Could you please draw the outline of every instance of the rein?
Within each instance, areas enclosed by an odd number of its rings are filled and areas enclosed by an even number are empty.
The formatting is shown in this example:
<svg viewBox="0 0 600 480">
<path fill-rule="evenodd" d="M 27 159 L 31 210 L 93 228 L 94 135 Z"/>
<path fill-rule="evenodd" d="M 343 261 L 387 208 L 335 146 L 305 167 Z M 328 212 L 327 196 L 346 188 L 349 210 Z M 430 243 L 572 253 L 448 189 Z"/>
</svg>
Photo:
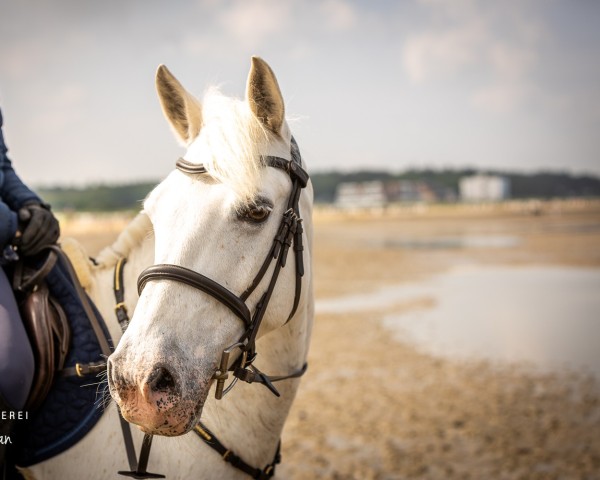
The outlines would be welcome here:
<svg viewBox="0 0 600 480">
<path fill-rule="evenodd" d="M 118 471 L 118 474 L 138 479 L 165 478 L 165 475 L 147 472 L 146 470 L 149 458 L 153 435 L 145 434 L 142 443 L 139 458 L 136 458 L 135 447 L 133 441 L 130 424 L 123 418 L 119 409 L 118 413 L 124 442 L 130 471 Z M 114 270 L 113 291 L 116 303 L 114 310 L 123 334 L 129 325 L 130 320 L 125 302 L 124 277 L 124 269 L 127 259 L 122 256 L 117 262 Z"/>
<path fill-rule="evenodd" d="M 303 169 L 299 149 L 292 136 L 291 143 L 291 161 L 279 157 L 269 156 L 260 157 L 265 165 L 282 170 L 290 176 L 292 186 L 285 212 L 268 254 L 256 275 L 244 292 L 238 296 L 217 282 L 200 273 L 179 265 L 161 264 L 150 266 L 141 273 L 138 279 L 138 292 L 140 296 L 148 281 L 170 280 L 186 284 L 215 298 L 245 323 L 246 329 L 239 341 L 223 350 L 219 367 L 212 378 L 217 380 L 215 398 L 220 399 L 231 390 L 239 379 L 249 383 L 262 383 L 277 397 L 281 395 L 272 383 L 301 376 L 307 371 L 307 364 L 286 375 L 272 376 L 265 374 L 252 364 L 257 356 L 255 340 L 275 287 L 280 271 L 285 267 L 289 249 L 294 246 L 296 277 L 293 306 L 285 324 L 295 315 L 299 304 L 304 271 L 302 238 L 303 232 L 299 209 L 299 200 L 302 189 L 306 187 L 309 177 L 307 172 Z M 211 431 L 199 422 L 193 430 L 205 443 L 219 453 L 225 461 L 254 478 L 267 479 L 274 475 L 276 464 L 281 462 L 280 441 L 273 461 L 261 470 L 248 464 L 240 457 L 225 447 Z M 165 477 L 146 471 L 153 435 L 145 434 L 139 461 L 136 461 L 134 448 L 129 426 L 119 414 L 131 471 L 118 471 L 119 474 L 139 479 Z M 121 259 L 116 263 L 114 278 L 115 311 L 123 332 L 130 323 L 124 301 L 123 268 L 127 259 Z M 259 285 L 273 261 L 275 266 L 267 288 L 258 302 L 252 314 L 245 302 Z M 176 163 L 177 170 L 189 175 L 207 174 L 205 166 L 180 159 Z M 230 356 L 236 349 L 240 349 L 241 354 L 230 367 Z M 234 381 L 225 389 L 225 382 L 229 376 L 229 371 L 233 373 Z"/>
</svg>

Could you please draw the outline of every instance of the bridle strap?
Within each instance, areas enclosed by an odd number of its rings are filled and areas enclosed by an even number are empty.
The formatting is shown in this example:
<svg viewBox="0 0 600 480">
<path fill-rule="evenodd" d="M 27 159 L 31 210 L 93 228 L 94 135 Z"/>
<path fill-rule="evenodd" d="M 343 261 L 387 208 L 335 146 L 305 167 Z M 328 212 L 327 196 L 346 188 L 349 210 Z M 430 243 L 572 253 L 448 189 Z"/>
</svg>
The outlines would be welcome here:
<svg viewBox="0 0 600 480">
<path fill-rule="evenodd" d="M 113 291 L 116 303 L 115 306 L 115 313 L 122 331 L 124 333 L 128 325 L 130 320 L 125 302 L 124 279 L 124 267 L 127 261 L 126 257 L 120 257 L 115 266 L 113 284 Z"/>
<path fill-rule="evenodd" d="M 179 158 L 176 162 L 176 168 L 182 172 L 189 175 L 204 174 L 208 172 L 203 164 L 196 164 L 188 161 L 183 158 Z"/>
<path fill-rule="evenodd" d="M 161 474 L 157 474 L 146 471 L 152 443 L 152 435 L 145 433 L 140 451 L 139 460 L 136 455 L 130 424 L 124 419 L 119 409 L 119 420 L 122 432 L 127 457 L 130 469 L 129 471 L 118 471 L 118 475 L 128 476 L 137 479 L 166 478 Z M 130 320 L 125 303 L 124 272 L 124 267 L 127 262 L 127 258 L 121 256 L 115 265 L 113 279 L 113 292 L 115 299 L 115 313 L 123 334 L 126 330 Z"/>
<path fill-rule="evenodd" d="M 183 283 L 200 290 L 214 297 L 226 306 L 249 327 L 251 324 L 251 315 L 249 310 L 245 303 L 236 295 L 215 281 L 201 274 L 182 266 L 167 264 L 158 264 L 149 267 L 142 272 L 138 279 L 138 292 L 140 295 L 147 282 L 151 280 L 162 280 L 167 279 Z"/>
<path fill-rule="evenodd" d="M 251 466 L 235 453 L 224 446 L 220 441 L 202 422 L 199 422 L 193 430 L 207 445 L 220 454 L 223 460 L 255 479 L 265 480 L 274 476 L 276 465 L 281 462 L 281 456 L 280 452 L 281 446 L 281 442 L 279 442 L 272 462 L 263 468 L 262 470 Z"/>
<path fill-rule="evenodd" d="M 271 264 L 274 257 L 274 253 L 276 245 L 275 241 L 271 247 L 261 267 L 249 286 L 239 297 L 245 302 L 255 289 L 259 285 Z"/>
</svg>

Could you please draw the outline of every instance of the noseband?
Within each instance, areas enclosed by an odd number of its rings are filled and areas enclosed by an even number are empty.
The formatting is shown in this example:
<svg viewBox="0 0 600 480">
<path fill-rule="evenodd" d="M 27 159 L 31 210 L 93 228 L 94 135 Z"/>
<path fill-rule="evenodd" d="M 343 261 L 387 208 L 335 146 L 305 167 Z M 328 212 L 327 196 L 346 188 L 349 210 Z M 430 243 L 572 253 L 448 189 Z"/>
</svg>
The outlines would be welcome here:
<svg viewBox="0 0 600 480">
<path fill-rule="evenodd" d="M 286 323 L 293 317 L 299 304 L 304 271 L 302 235 L 303 231 L 299 208 L 299 200 L 302 188 L 306 187 L 309 177 L 308 173 L 303 169 L 299 149 L 293 137 L 291 143 L 291 160 L 273 156 L 262 156 L 261 160 L 264 165 L 285 171 L 293 182 L 286 209 L 270 250 L 257 274 L 245 291 L 238 296 L 217 282 L 199 273 L 182 266 L 167 264 L 161 264 L 150 266 L 141 273 L 138 279 L 138 291 L 140 296 L 147 282 L 158 280 L 170 280 L 186 284 L 211 296 L 220 302 L 245 323 L 246 329 L 239 341 L 225 349 L 222 354 L 219 368 L 213 376 L 217 381 L 215 398 L 220 399 L 231 389 L 238 379 L 251 383 L 263 383 L 273 394 L 280 396 L 272 382 L 299 377 L 306 371 L 306 364 L 299 369 L 285 376 L 269 376 L 258 370 L 253 364 L 256 357 L 256 336 L 274 290 L 281 269 L 285 267 L 289 249 L 293 246 L 295 257 L 296 279 L 294 302 Z M 275 265 L 267 288 L 257 303 L 253 313 L 248 308 L 246 301 L 259 285 L 273 261 Z M 180 158 L 176 163 L 177 170 L 189 175 L 205 174 L 207 171 L 203 164 L 195 164 Z M 241 354 L 233 364 L 229 366 L 230 355 L 239 347 Z M 234 380 L 228 388 L 224 388 L 229 371 L 233 372 Z"/>
</svg>

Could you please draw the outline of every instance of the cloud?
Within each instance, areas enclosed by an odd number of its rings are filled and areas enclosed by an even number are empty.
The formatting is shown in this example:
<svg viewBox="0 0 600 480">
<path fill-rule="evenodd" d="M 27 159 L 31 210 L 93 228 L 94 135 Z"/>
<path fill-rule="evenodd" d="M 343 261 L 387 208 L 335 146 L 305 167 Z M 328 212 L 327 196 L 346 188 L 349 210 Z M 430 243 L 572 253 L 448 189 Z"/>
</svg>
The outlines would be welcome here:
<svg viewBox="0 0 600 480">
<path fill-rule="evenodd" d="M 220 23 L 231 37 L 236 38 L 249 49 L 257 48 L 270 38 L 275 35 L 286 31 L 290 25 L 291 17 L 291 3 L 274 0 L 260 0 L 251 2 L 238 0 L 227 10 L 222 13 L 219 18 Z"/>
<path fill-rule="evenodd" d="M 335 31 L 340 31 L 352 29 L 357 23 L 358 19 L 358 15 L 354 8 L 348 3 L 342 0 L 328 0 L 321 5 L 320 10 L 324 14 L 325 18 L 326 27 Z"/>
<path fill-rule="evenodd" d="M 536 61 L 536 53 L 530 48 L 519 47 L 500 42 L 495 42 L 485 46 L 490 69 L 494 80 L 490 83 L 475 89 L 470 98 L 471 104 L 480 109 L 495 113 L 508 113 L 514 111 L 529 100 L 533 99 L 535 95 L 534 89 L 531 85 L 529 75 Z"/>
<path fill-rule="evenodd" d="M 530 77 L 538 58 L 538 49 L 541 30 L 535 21 L 514 15 L 509 5 L 496 4 L 492 7 L 486 3 L 467 0 L 451 5 L 443 0 L 421 0 L 422 4 L 431 15 L 425 31 L 417 31 L 409 35 L 404 44 L 402 61 L 409 80 L 415 84 L 436 83 L 459 79 L 470 91 L 470 103 L 476 107 L 498 113 L 512 111 L 527 101 L 532 90 Z"/>
<path fill-rule="evenodd" d="M 502 43 L 498 42 L 491 45 L 488 48 L 490 63 L 497 76 L 507 80 L 518 80 L 526 77 L 536 61 L 536 53 L 530 48 Z"/>
<path fill-rule="evenodd" d="M 188 33 L 183 36 L 181 43 L 181 48 L 186 52 L 194 56 L 202 55 L 210 51 L 213 47 L 213 43 L 208 35 L 204 35 L 193 33 Z"/>
<path fill-rule="evenodd" d="M 46 50 L 40 47 L 38 40 L 33 38 L 25 38 L 11 44 L 5 44 L 0 49 L 2 60 L 0 67 L 0 72 L 12 79 L 17 80 L 29 77 L 41 66 L 47 65 L 46 54 Z"/>
<path fill-rule="evenodd" d="M 414 35 L 408 38 L 404 46 L 403 59 L 409 78 L 415 83 L 421 83 L 437 76 L 452 74 L 464 67 L 476 61 L 479 56 L 480 44 L 484 37 L 483 25 L 476 21 L 457 28 L 451 28 L 440 31 L 428 31 Z"/>
<path fill-rule="evenodd" d="M 517 84 L 504 84 L 500 83 L 498 84 L 486 86 L 475 91 L 471 96 L 471 104 L 478 108 L 491 112 L 498 113 L 507 113 L 516 109 L 524 100 L 527 96 L 527 87 Z"/>
</svg>

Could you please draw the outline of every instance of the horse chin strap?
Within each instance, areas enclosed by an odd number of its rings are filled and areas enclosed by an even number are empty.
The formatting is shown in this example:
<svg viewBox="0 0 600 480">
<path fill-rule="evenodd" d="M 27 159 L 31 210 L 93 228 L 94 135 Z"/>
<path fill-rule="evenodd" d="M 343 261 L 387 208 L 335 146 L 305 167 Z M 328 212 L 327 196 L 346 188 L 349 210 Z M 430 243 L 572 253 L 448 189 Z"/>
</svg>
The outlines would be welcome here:
<svg viewBox="0 0 600 480">
<path fill-rule="evenodd" d="M 279 274 L 286 265 L 289 250 L 293 246 L 295 256 L 296 282 L 294 299 L 291 311 L 285 323 L 295 315 L 300 300 L 302 280 L 304 273 L 302 236 L 303 230 L 299 209 L 299 200 L 302 189 L 308 184 L 309 175 L 302 167 L 299 151 L 295 139 L 291 139 L 291 161 L 279 157 L 263 156 L 262 160 L 265 165 L 283 170 L 291 177 L 292 185 L 286 209 L 270 250 L 258 272 L 250 284 L 242 294 L 238 296 L 217 282 L 197 272 L 181 266 L 169 264 L 161 264 L 150 266 L 141 273 L 138 279 L 138 291 L 140 295 L 148 281 L 157 280 L 170 280 L 186 284 L 214 297 L 245 323 L 246 329 L 241 338 L 222 352 L 219 368 L 212 377 L 217 381 L 215 396 L 220 399 L 240 380 L 250 383 L 259 383 L 265 385 L 275 396 L 281 396 L 272 382 L 303 376 L 307 368 L 307 364 L 289 374 L 281 376 L 270 376 L 260 371 L 253 364 L 256 358 L 256 337 L 277 282 Z M 259 285 L 273 262 L 275 266 L 266 290 L 260 298 L 252 315 L 245 302 Z M 180 158 L 176 164 L 177 168 L 184 173 L 192 175 L 208 173 L 204 166 L 192 163 Z M 230 367 L 230 358 L 236 349 L 240 349 L 240 354 Z M 225 389 L 225 382 L 229 377 L 229 372 L 233 373 L 234 381 Z"/>
</svg>

